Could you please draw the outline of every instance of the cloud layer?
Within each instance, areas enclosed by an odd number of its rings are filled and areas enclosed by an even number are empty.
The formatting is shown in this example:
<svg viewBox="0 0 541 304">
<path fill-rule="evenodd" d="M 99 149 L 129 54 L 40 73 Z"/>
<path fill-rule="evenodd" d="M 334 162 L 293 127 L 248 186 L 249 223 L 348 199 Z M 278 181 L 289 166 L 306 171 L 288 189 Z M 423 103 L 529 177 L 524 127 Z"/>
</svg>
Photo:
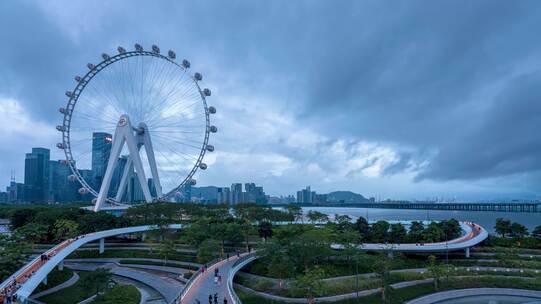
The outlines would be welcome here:
<svg viewBox="0 0 541 304">
<path fill-rule="evenodd" d="M 152 3 L 137 1 L 108 3 L 5 1 L 0 4 L 0 33 L 5 46 L 0 49 L 0 96 L 4 142 L 22 143 L 2 147 L 0 181 L 8 182 L 10 168 L 22 172 L 25 151 L 38 143 L 52 148 L 55 142 L 44 126 L 53 130 L 59 119 L 57 108 L 65 103 L 64 91 L 73 88 L 73 76 L 83 71 L 87 62 L 96 62 L 103 51 L 113 52 L 119 44 L 131 49 L 135 41 L 147 46 L 155 43 L 191 60 L 194 67 L 205 75 L 205 84 L 214 90 L 210 102 L 218 107 L 216 119 L 220 132 L 210 140 L 218 148 L 208 161 L 209 169 L 198 177 L 202 184 L 226 185 L 238 181 L 254 181 L 262 184 L 272 194 L 288 194 L 307 184 L 321 191 L 349 189 L 368 195 L 397 198 L 422 198 L 439 196 L 466 198 L 515 197 L 534 197 L 541 189 L 541 164 L 539 134 L 541 127 L 541 45 L 536 29 L 541 28 L 541 5 L 536 1 L 473 1 L 457 5 L 456 1 L 362 1 L 318 2 L 310 1 L 236 2 L 200 1 L 190 3 L 171 1 Z"/>
</svg>

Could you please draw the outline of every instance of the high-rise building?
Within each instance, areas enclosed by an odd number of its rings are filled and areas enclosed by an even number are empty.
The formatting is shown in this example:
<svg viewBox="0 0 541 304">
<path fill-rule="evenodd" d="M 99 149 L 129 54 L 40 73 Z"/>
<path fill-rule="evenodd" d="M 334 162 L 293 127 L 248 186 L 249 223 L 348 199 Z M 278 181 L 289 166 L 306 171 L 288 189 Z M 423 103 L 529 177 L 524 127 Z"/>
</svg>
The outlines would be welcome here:
<svg viewBox="0 0 541 304">
<path fill-rule="evenodd" d="M 8 203 L 8 193 L 6 192 L 0 192 L 0 203 Z"/>
<path fill-rule="evenodd" d="M 113 172 L 113 175 L 111 181 L 111 185 L 109 191 L 109 196 L 116 196 L 119 187 L 120 181 L 126 165 L 127 164 L 128 156 L 122 154 L 121 158 L 120 156 Z M 126 189 L 123 190 L 126 191 Z M 124 193 L 123 196 L 125 195 Z"/>
<path fill-rule="evenodd" d="M 306 189 L 305 189 L 298 191 L 297 192 L 297 203 L 302 203 L 309 204 L 313 203 L 316 192 L 311 190 L 310 186 L 307 186 Z"/>
<path fill-rule="evenodd" d="M 92 183 L 95 189 L 99 189 L 106 171 L 107 166 L 112 145 L 112 135 L 108 133 L 102 132 L 94 132 L 92 138 L 92 159 L 91 168 L 93 176 Z"/>
<path fill-rule="evenodd" d="M 219 204 L 230 203 L 230 188 L 225 187 L 223 188 L 218 188 L 217 199 L 217 203 Z"/>
<path fill-rule="evenodd" d="M 231 185 L 230 198 L 230 202 L 233 204 L 237 204 L 243 201 L 242 185 L 241 183 L 235 183 Z"/>
<path fill-rule="evenodd" d="M 192 201 L 210 204 L 215 204 L 217 203 L 218 195 L 218 189 L 221 189 L 220 188 L 213 186 L 207 186 L 205 187 L 192 187 L 191 192 L 191 197 Z"/>
<path fill-rule="evenodd" d="M 51 161 L 49 163 L 50 170 L 49 171 L 50 191 L 52 196 L 51 200 L 55 202 L 73 202 L 78 200 L 78 189 L 80 188 L 80 184 L 76 181 L 70 181 L 68 177 L 71 173 L 70 167 L 66 163 L 59 160 Z"/>
<path fill-rule="evenodd" d="M 6 191 L 8 196 L 8 203 L 16 204 L 21 203 L 25 201 L 24 194 L 24 190 L 25 188 L 23 183 L 18 183 L 13 180 L 10 183 L 10 185 L 6 187 Z"/>
<path fill-rule="evenodd" d="M 50 150 L 45 148 L 32 148 L 32 152 L 25 155 L 25 174 L 24 181 L 25 189 L 24 193 L 25 201 L 33 203 L 44 203 L 49 201 L 50 197 L 49 172 Z"/>
</svg>

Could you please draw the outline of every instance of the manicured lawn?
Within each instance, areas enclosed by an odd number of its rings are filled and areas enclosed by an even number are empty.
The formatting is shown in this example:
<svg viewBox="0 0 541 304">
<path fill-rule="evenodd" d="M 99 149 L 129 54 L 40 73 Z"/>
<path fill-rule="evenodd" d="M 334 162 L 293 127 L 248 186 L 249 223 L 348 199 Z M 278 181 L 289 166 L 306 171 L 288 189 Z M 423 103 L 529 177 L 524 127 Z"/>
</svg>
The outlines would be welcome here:
<svg viewBox="0 0 541 304">
<path fill-rule="evenodd" d="M 80 277 L 79 281 L 75 284 L 69 287 L 52 294 L 44 296 L 38 299 L 39 301 L 44 302 L 50 304 L 66 304 L 77 303 L 95 294 L 95 286 L 83 286 L 81 283 L 88 274 L 88 272 L 78 272 Z"/>
<path fill-rule="evenodd" d="M 37 293 L 51 288 L 63 283 L 68 280 L 72 277 L 74 273 L 71 269 L 65 268 L 61 271 L 55 269 L 48 274 L 47 279 L 47 285 L 41 284 L 35 289 L 34 293 Z"/>
<path fill-rule="evenodd" d="M 449 282 L 442 281 L 439 291 L 454 289 L 491 287 L 510 288 L 517 288 L 535 290 L 541 290 L 541 279 L 530 279 L 510 278 L 502 276 L 478 276 L 467 278 L 450 278 Z M 401 303 L 428 294 L 435 292 L 432 284 L 423 284 L 390 291 L 390 303 Z M 285 302 L 270 300 L 251 294 L 236 289 L 237 294 L 244 304 L 285 304 Z M 380 294 L 371 296 L 362 297 L 358 300 L 354 299 L 332 302 L 338 304 L 352 304 L 356 303 L 371 304 L 382 303 Z"/>
<path fill-rule="evenodd" d="M 97 297 L 92 303 L 95 304 L 115 304 L 119 303 L 126 304 L 140 304 L 141 295 L 137 288 L 131 285 L 117 285 L 110 290 L 109 290 L 104 294 Z"/>
</svg>

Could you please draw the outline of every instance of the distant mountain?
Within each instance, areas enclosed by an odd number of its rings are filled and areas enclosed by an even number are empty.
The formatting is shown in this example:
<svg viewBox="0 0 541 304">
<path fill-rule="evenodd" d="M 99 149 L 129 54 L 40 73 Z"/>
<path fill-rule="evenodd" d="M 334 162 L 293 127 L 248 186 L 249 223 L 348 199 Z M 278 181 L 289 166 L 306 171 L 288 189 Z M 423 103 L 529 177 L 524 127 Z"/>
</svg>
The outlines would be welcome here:
<svg viewBox="0 0 541 304">
<path fill-rule="evenodd" d="M 359 203 L 368 202 L 369 200 L 362 195 L 360 194 L 349 191 L 336 191 L 328 193 L 327 197 L 327 201 L 330 202 L 335 202 L 354 203 Z"/>
</svg>

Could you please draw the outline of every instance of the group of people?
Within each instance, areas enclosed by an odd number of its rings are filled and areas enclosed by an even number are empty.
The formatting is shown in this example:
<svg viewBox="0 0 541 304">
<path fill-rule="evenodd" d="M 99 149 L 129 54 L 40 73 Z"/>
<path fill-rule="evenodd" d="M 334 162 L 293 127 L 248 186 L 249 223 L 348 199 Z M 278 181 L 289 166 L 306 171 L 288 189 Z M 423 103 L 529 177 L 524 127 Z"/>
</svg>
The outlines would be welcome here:
<svg viewBox="0 0 541 304">
<path fill-rule="evenodd" d="M 218 304 L 218 294 L 216 293 L 213 295 L 209 294 L 209 304 Z M 225 297 L 224 296 L 223 303 L 224 304 L 228 304 L 227 298 Z M 199 304 L 198 302 L 197 304 Z"/>
<path fill-rule="evenodd" d="M 0 304 L 6 304 L 17 303 L 15 293 L 20 287 L 21 284 L 25 282 L 42 266 L 49 260 L 59 252 L 66 247 L 81 237 L 81 236 L 69 239 L 63 242 L 45 253 L 40 255 L 40 259 L 35 261 L 31 264 L 27 265 L 25 270 L 20 274 L 14 278 L 12 280 L 9 284 L 0 290 Z"/>
</svg>

